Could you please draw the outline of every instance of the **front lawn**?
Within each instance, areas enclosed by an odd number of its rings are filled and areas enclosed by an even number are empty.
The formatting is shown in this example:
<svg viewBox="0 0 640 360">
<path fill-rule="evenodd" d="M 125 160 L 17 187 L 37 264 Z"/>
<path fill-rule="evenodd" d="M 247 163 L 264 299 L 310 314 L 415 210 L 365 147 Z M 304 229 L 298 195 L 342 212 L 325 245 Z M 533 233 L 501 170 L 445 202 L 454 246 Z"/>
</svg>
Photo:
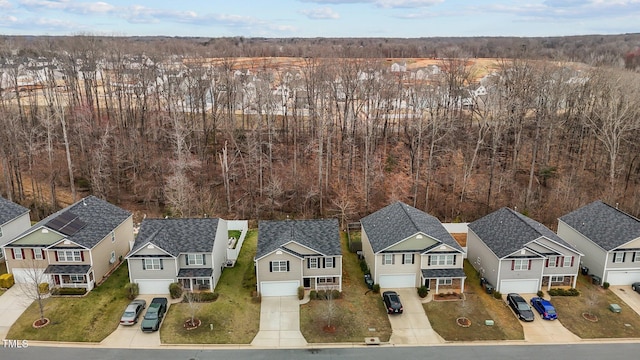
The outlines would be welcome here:
<svg viewBox="0 0 640 360">
<path fill-rule="evenodd" d="M 613 291 L 591 284 L 589 277 L 580 274 L 577 287 L 581 294 L 575 297 L 565 296 L 555 296 L 550 299 L 557 310 L 559 321 L 569 330 L 581 338 L 585 339 L 606 338 L 640 338 L 640 316 L 620 299 Z M 607 308 L 613 303 L 618 304 L 621 308 L 621 313 L 613 313 Z M 587 320 L 582 314 L 593 314 L 598 318 L 595 322 Z"/>
<path fill-rule="evenodd" d="M 189 330 L 184 329 L 183 324 L 190 316 L 189 303 L 180 303 L 171 305 L 161 328 L 160 335 L 162 343 L 169 344 L 247 344 L 251 342 L 259 330 L 260 310 L 260 303 L 252 301 L 252 294 L 255 290 L 256 284 L 253 258 L 255 257 L 257 238 L 257 230 L 250 230 L 246 237 L 238 258 L 233 268 L 225 268 L 215 290 L 220 296 L 214 303 L 201 303 L 196 313 L 196 318 L 200 319 L 202 323 L 197 329 Z"/>
<path fill-rule="evenodd" d="M 447 341 L 509 340 L 524 340 L 524 334 L 522 326 L 502 299 L 495 299 L 493 295 L 487 294 L 479 284 L 479 277 L 475 269 L 465 259 L 464 266 L 467 277 L 465 281 L 465 300 L 447 301 L 433 300 L 423 305 L 433 329 Z M 467 327 L 462 327 L 457 324 L 456 319 L 463 316 L 471 320 L 471 325 Z M 491 326 L 485 325 L 485 320 L 493 320 L 495 324 Z"/>
<path fill-rule="evenodd" d="M 127 266 L 124 262 L 104 283 L 94 289 L 87 295 L 81 298 L 63 297 L 51 297 L 45 300 L 45 317 L 50 319 L 51 323 L 43 328 L 35 329 L 32 325 L 35 320 L 39 319 L 39 308 L 37 302 L 33 302 L 11 328 L 7 336 L 10 339 L 21 339 L 47 341 L 87 342 L 100 342 L 118 327 L 121 314 L 129 302 L 123 287 L 129 282 Z"/>
<path fill-rule="evenodd" d="M 389 340 L 392 329 L 382 301 L 380 301 L 380 294 L 373 293 L 366 287 L 356 254 L 349 252 L 345 233 L 341 233 L 341 237 L 343 257 L 343 291 L 341 299 L 334 300 L 335 310 L 331 325 L 335 326 L 335 332 L 327 332 L 322 329 L 328 324 L 327 318 L 329 302 L 325 300 L 313 300 L 301 306 L 300 311 L 300 326 L 302 334 L 309 343 L 356 342 L 362 343 L 366 337 L 376 337 L 385 342 Z"/>
</svg>

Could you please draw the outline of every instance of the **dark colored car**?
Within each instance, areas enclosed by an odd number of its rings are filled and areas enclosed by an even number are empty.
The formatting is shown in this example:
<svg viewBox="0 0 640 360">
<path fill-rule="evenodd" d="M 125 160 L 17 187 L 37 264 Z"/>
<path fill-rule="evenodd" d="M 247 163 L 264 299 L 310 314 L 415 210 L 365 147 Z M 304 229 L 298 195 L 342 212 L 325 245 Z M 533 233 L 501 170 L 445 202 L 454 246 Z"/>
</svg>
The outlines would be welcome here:
<svg viewBox="0 0 640 360">
<path fill-rule="evenodd" d="M 126 308 L 121 318 L 120 323 L 122 325 L 133 325 L 137 323 L 140 315 L 146 306 L 146 301 L 141 299 L 137 299 L 132 301 Z"/>
<path fill-rule="evenodd" d="M 152 332 L 158 330 L 167 309 L 167 305 L 168 301 L 167 298 L 153 298 L 147 310 L 141 323 L 141 330 L 144 332 Z"/>
<path fill-rule="evenodd" d="M 631 285 L 632 289 L 633 290 L 638 293 L 640 294 L 640 282 L 636 282 Z"/>
<path fill-rule="evenodd" d="M 551 302 L 545 299 L 538 297 L 533 297 L 530 301 L 532 307 L 540 314 L 543 319 L 548 320 L 553 320 L 557 319 L 557 314 L 555 309 Z"/>
<path fill-rule="evenodd" d="M 507 302 L 513 310 L 520 320 L 530 322 L 534 320 L 534 314 L 531 308 L 523 297 L 516 293 L 509 293 L 507 296 Z"/>
<path fill-rule="evenodd" d="M 388 313 L 391 314 L 403 314 L 403 307 L 398 294 L 394 291 L 384 291 L 383 294 L 383 300 Z"/>
</svg>

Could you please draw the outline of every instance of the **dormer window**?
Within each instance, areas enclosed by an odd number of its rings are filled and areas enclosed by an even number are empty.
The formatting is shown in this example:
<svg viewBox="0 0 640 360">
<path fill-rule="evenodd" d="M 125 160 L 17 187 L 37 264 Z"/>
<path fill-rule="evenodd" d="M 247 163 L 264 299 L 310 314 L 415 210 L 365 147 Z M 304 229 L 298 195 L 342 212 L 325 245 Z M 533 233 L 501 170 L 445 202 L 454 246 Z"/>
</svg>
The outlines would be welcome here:
<svg viewBox="0 0 640 360">
<path fill-rule="evenodd" d="M 202 254 L 187 254 L 186 257 L 186 265 L 204 265 L 204 255 Z"/>
</svg>

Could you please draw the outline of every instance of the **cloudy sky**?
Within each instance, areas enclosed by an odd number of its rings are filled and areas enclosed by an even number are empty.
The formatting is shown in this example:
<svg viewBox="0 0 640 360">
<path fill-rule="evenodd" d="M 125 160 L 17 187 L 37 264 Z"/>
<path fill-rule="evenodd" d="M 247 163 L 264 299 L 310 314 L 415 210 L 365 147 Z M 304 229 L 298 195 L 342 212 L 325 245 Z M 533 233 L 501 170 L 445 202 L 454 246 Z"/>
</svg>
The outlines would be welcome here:
<svg viewBox="0 0 640 360">
<path fill-rule="evenodd" d="M 614 34 L 640 32 L 640 0 L 235 0 L 117 0 L 95 1 L 67 0 L 0 0 L 0 35 L 64 35 L 83 34 L 121 36 L 148 36 L 152 35 L 218 37 L 227 36 L 264 37 L 409 37 L 460 36 L 554 36 L 592 34 Z"/>
</svg>

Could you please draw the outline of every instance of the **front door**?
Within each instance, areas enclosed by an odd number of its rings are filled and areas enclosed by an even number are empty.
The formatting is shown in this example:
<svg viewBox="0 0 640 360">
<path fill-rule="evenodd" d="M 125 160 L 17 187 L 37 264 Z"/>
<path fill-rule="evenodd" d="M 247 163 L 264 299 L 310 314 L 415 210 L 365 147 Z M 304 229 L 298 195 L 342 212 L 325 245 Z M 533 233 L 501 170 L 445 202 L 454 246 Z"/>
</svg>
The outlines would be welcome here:
<svg viewBox="0 0 640 360">
<path fill-rule="evenodd" d="M 304 288 L 310 288 L 311 286 L 310 278 L 304 278 L 303 281 Z"/>
</svg>

